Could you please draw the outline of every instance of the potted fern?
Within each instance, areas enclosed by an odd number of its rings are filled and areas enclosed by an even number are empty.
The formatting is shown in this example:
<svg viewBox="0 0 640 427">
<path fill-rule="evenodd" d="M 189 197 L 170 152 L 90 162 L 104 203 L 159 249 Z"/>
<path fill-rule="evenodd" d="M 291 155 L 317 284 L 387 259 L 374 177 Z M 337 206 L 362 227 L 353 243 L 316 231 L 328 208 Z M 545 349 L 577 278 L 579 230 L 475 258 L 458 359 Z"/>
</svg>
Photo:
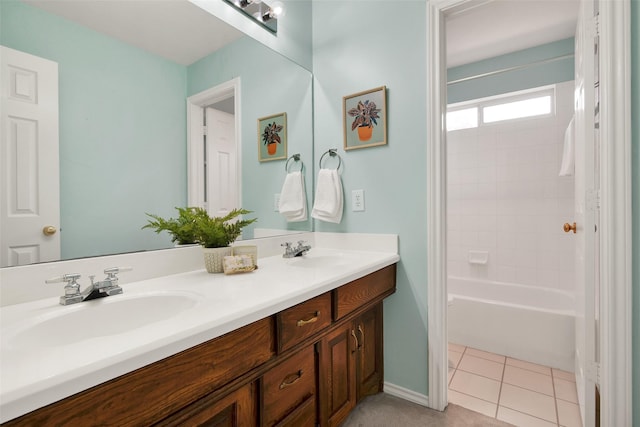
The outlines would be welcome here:
<svg viewBox="0 0 640 427">
<path fill-rule="evenodd" d="M 168 232 L 171 236 L 171 241 L 179 245 L 197 244 L 198 240 L 195 221 L 196 215 L 196 208 L 191 207 L 177 208 L 174 209 L 178 210 L 178 217 L 165 219 L 157 215 L 146 213 L 149 218 L 148 223 L 141 229 L 152 229 L 158 234 L 164 231 Z"/>
<path fill-rule="evenodd" d="M 219 273 L 223 272 L 223 266 L 222 261 L 224 256 L 231 255 L 231 249 L 230 244 L 234 242 L 240 235 L 244 227 L 256 221 L 256 218 L 250 219 L 238 219 L 239 216 L 251 213 L 252 212 L 244 209 L 234 209 L 226 215 L 222 217 L 210 217 L 204 208 L 195 208 L 195 213 L 196 235 L 199 242 L 203 247 L 204 258 L 206 268 L 209 273 Z"/>
</svg>

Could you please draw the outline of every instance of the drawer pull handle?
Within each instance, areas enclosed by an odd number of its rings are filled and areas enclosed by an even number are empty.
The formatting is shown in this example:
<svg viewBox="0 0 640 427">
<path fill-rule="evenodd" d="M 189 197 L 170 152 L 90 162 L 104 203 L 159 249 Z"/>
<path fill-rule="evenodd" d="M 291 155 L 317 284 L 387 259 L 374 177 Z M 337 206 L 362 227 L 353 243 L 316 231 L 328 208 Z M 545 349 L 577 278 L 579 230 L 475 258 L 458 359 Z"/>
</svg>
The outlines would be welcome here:
<svg viewBox="0 0 640 427">
<path fill-rule="evenodd" d="M 352 329 L 351 332 L 351 336 L 353 337 L 355 344 L 353 349 L 352 352 L 353 353 L 358 350 L 360 346 L 359 343 L 358 339 L 355 333 L 355 330 Z"/>
<path fill-rule="evenodd" d="M 317 321 L 320 315 L 320 311 L 316 311 L 310 318 L 306 319 L 298 320 L 297 322 L 297 326 L 300 327 L 310 323 L 313 323 Z"/>
<path fill-rule="evenodd" d="M 301 378 L 303 374 L 303 370 L 299 370 L 298 372 L 290 375 L 286 377 L 285 378 L 281 384 L 280 383 L 279 389 L 283 389 L 290 386 L 294 384 L 301 379 Z"/>
<path fill-rule="evenodd" d="M 364 331 L 362 325 L 358 325 L 358 331 L 360 332 L 360 336 L 361 338 L 359 343 L 359 347 L 357 348 L 362 349 L 360 348 L 364 347 Z"/>
</svg>

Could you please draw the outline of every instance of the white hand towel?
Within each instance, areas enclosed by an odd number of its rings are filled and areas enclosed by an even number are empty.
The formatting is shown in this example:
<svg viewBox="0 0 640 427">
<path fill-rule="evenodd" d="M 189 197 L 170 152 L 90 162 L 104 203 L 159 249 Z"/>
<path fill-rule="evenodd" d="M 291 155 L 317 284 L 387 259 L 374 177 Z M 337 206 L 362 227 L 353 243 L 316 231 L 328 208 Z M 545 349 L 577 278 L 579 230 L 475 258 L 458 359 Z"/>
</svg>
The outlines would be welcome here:
<svg viewBox="0 0 640 427">
<path fill-rule="evenodd" d="M 575 115 L 571 120 L 565 132 L 564 142 L 563 153 L 562 161 L 560 169 L 559 176 L 572 176 L 574 172 L 575 168 L 575 146 L 574 123 Z"/>
<path fill-rule="evenodd" d="M 343 213 L 343 192 L 341 180 L 337 170 L 322 169 L 319 171 L 314 204 L 312 212 L 312 217 L 323 221 L 335 223 L 340 223 Z"/>
<path fill-rule="evenodd" d="M 279 206 L 279 212 L 286 218 L 288 222 L 297 222 L 307 220 L 306 194 L 304 188 L 304 180 L 301 172 L 299 171 L 287 173 L 280 195 Z"/>
</svg>

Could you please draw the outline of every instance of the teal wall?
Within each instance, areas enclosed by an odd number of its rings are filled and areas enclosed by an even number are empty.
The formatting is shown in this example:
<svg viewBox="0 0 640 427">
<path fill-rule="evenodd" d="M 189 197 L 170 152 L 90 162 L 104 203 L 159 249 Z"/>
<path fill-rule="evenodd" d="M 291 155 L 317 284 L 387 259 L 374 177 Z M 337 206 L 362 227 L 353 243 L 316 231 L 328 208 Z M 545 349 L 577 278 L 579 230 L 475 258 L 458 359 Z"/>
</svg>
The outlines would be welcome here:
<svg viewBox="0 0 640 427">
<path fill-rule="evenodd" d="M 426 101 L 426 39 L 425 32 L 426 8 L 425 1 L 377 1 L 364 8 L 360 1 L 313 1 L 314 140 L 316 160 L 329 148 L 338 148 L 344 169 L 342 174 L 345 202 L 344 216 L 340 225 L 315 221 L 315 231 L 394 233 L 399 235 L 401 261 L 398 268 L 397 292 L 385 301 L 385 380 L 423 394 L 427 394 L 427 296 L 425 258 L 426 236 Z M 345 152 L 343 148 L 342 97 L 383 85 L 387 85 L 388 121 L 388 145 Z M 366 212 L 352 212 L 350 207 L 351 193 L 354 189 L 364 189 Z"/>
<path fill-rule="evenodd" d="M 312 80 L 310 72 L 247 36 L 237 41 L 193 64 L 188 67 L 188 96 L 192 95 L 241 75 L 242 161 L 242 207 L 259 213 L 258 222 L 246 228 L 245 236 L 252 237 L 252 227 L 311 231 L 311 219 L 301 222 L 287 223 L 282 215 L 274 211 L 274 193 L 280 193 L 286 172 L 284 161 L 258 162 L 257 118 L 287 112 L 288 155 L 299 153 L 306 166 L 306 188 L 310 204 L 313 185 L 312 114 Z M 297 165 L 290 164 L 291 171 L 300 169 Z"/>
<path fill-rule="evenodd" d="M 633 321 L 633 390 L 634 426 L 640 426 L 640 0 L 631 0 L 631 6 L 632 10 L 631 17 L 632 86 L 631 90 L 632 98 L 631 120 L 632 126 L 632 185 L 633 203 L 632 207 L 633 251 L 632 259 L 633 271 L 633 301 L 632 305 Z"/>
<path fill-rule="evenodd" d="M 59 68 L 61 210 L 62 258 L 66 258 L 167 247 L 169 238 L 140 230 L 146 219 L 144 212 L 152 212 L 162 215 L 173 214 L 173 207 L 186 204 L 186 109 L 184 100 L 186 89 L 186 68 L 20 2 L 2 0 L 0 11 L 0 42 L 6 46 L 58 62 Z"/>
<path fill-rule="evenodd" d="M 447 97 L 449 103 L 454 103 L 543 86 L 573 80 L 574 76 L 574 56 L 568 58 L 551 62 L 537 64 L 523 69 L 515 70 L 462 82 L 448 85 Z M 474 76 L 489 72 L 546 60 L 552 58 L 574 53 L 574 39 L 570 38 L 555 42 L 492 58 L 473 63 L 451 68 L 447 71 L 448 81 Z"/>
</svg>

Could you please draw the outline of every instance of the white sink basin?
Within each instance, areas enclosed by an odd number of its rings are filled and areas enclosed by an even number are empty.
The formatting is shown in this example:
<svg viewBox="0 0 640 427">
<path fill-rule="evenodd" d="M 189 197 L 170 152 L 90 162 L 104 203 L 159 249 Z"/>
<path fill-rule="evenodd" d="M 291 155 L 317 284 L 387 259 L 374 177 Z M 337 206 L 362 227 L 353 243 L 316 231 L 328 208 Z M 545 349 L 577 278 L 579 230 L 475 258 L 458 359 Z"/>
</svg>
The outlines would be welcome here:
<svg viewBox="0 0 640 427">
<path fill-rule="evenodd" d="M 195 306 L 199 301 L 198 295 L 183 293 L 154 293 L 131 296 L 123 295 L 107 297 L 68 306 L 61 306 L 51 313 L 36 317 L 10 337 L 8 341 L 9 346 L 16 348 L 37 348 L 70 345 L 92 338 L 120 334 L 157 322 L 165 320 Z"/>
</svg>

